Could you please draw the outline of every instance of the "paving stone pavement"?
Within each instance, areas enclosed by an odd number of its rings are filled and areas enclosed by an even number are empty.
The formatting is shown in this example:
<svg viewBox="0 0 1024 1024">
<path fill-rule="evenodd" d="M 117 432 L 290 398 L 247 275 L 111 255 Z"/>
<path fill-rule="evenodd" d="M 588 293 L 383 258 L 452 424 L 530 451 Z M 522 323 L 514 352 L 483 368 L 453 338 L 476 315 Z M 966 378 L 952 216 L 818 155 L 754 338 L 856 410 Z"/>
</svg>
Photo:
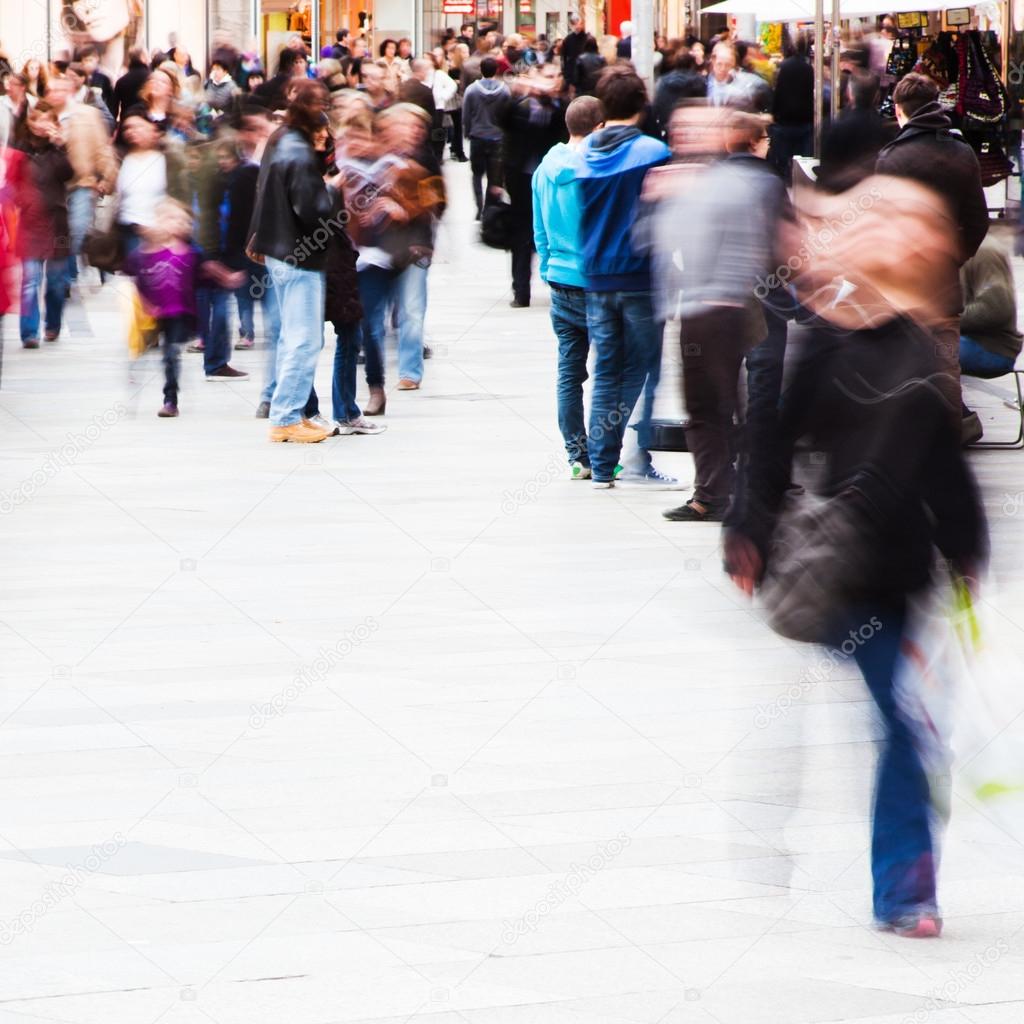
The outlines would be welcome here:
<svg viewBox="0 0 1024 1024">
<path fill-rule="evenodd" d="M 186 355 L 180 420 L 157 420 L 162 374 L 153 356 L 129 369 L 115 283 L 71 306 L 66 336 L 36 352 L 21 352 L 10 316 L 0 406 L 0 674 L 0 1024 L 400 1024 L 826 1024 L 1015 1024 L 1024 1018 L 1024 892 L 1021 847 L 984 816 L 958 804 L 944 854 L 942 895 L 948 930 L 941 942 L 913 944 L 870 929 L 867 815 L 876 723 L 856 671 L 839 664 L 819 686 L 799 686 L 815 653 L 775 638 L 721 575 L 715 526 L 666 524 L 658 514 L 676 495 L 593 490 L 565 479 L 554 415 L 554 348 L 542 285 L 530 310 L 512 310 L 505 257 L 474 243 L 465 166 L 447 168 L 454 195 L 431 276 L 428 328 L 435 354 L 421 392 L 391 392 L 385 435 L 336 438 L 316 447 L 270 445 L 254 416 L 263 352 L 237 353 L 248 383 L 206 385 L 199 356 Z M 1008 622 L 1024 624 L 1024 452 L 973 453 L 992 523 L 995 572 Z M 1014 426 L 999 382 L 970 393 L 992 433 Z M 687 456 L 664 456 L 658 465 L 688 479 Z M 330 339 L 316 383 L 329 405 Z M 671 350 L 661 404 L 674 408 Z"/>
</svg>

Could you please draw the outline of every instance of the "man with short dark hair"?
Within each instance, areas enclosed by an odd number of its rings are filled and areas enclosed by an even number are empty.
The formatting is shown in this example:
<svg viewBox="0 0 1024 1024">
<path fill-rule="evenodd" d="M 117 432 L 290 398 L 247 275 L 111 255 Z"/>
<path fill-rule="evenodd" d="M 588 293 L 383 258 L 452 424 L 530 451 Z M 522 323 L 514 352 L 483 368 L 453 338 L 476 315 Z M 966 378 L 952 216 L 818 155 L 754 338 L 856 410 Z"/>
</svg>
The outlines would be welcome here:
<svg viewBox="0 0 1024 1024">
<path fill-rule="evenodd" d="M 587 36 L 584 26 L 583 18 L 577 13 L 572 13 L 568 15 L 569 32 L 562 41 L 560 53 L 563 79 L 567 90 L 571 92 L 577 88 L 577 62 L 582 53 Z"/>
<path fill-rule="evenodd" d="M 614 487 L 625 430 L 638 399 L 646 387 L 651 396 L 660 373 L 663 325 L 654 318 L 649 257 L 633 246 L 632 229 L 639 210 L 642 184 L 648 170 L 666 162 L 670 155 L 666 144 L 643 134 L 638 126 L 647 106 L 647 93 L 643 82 L 630 66 L 622 64 L 604 69 L 595 91 L 605 111 L 605 127 L 591 135 L 581 147 L 581 165 L 577 172 L 581 214 L 582 269 L 586 278 L 586 305 L 590 339 L 596 353 L 588 446 L 594 488 Z M 639 451 L 635 466 L 622 477 L 649 486 L 675 486 L 676 482 L 657 473 L 648 453 L 651 405 L 647 400 L 637 426 Z"/>
<path fill-rule="evenodd" d="M 337 30 L 336 37 L 336 41 L 332 48 L 332 58 L 339 61 L 351 55 L 348 44 L 349 30 L 345 28 Z"/>
<path fill-rule="evenodd" d="M 479 63 L 481 78 L 469 85 L 465 92 L 462 112 L 464 136 L 470 140 L 470 159 L 478 221 L 481 217 L 484 204 L 483 177 L 486 172 L 488 194 L 501 187 L 501 145 L 503 134 L 500 122 L 501 111 L 510 98 L 510 93 L 505 84 L 496 78 L 497 62 L 493 57 L 485 57 Z"/>
<path fill-rule="evenodd" d="M 84 67 L 88 86 L 92 88 L 98 88 L 103 102 L 113 116 L 114 91 L 113 85 L 110 78 L 99 68 L 99 55 L 95 47 L 88 46 L 82 49 L 79 53 L 78 59 Z"/>
<path fill-rule="evenodd" d="M 881 149 L 892 141 L 897 129 L 878 113 L 879 77 L 872 72 L 856 69 L 850 74 L 847 84 L 848 105 L 840 114 L 837 120 L 828 126 L 822 136 L 821 153 L 817 176 L 818 185 L 830 192 L 838 193 L 851 188 L 873 173 Z"/>
<path fill-rule="evenodd" d="M 911 72 L 897 84 L 893 96 L 900 132 L 894 140 L 881 150 L 876 166 L 877 173 L 910 178 L 929 187 L 945 199 L 959 235 L 958 269 L 976 253 L 988 231 L 989 220 L 978 160 L 973 150 L 960 133 L 952 129 L 952 123 L 938 102 L 938 86 L 931 78 Z M 980 437 L 981 428 L 976 416 L 963 406 L 960 390 L 959 363 L 960 314 L 963 308 L 963 295 L 958 273 L 952 273 L 948 279 L 934 282 L 945 316 L 930 326 L 938 347 L 944 390 L 955 414 L 963 417 L 965 444 Z"/>
<path fill-rule="evenodd" d="M 579 226 L 579 200 L 576 168 L 580 146 L 604 121 L 604 112 L 599 100 L 589 96 L 581 96 L 569 103 L 565 117 L 570 142 L 556 144 L 546 155 L 533 176 L 533 235 L 540 262 L 540 275 L 549 285 L 551 296 L 551 320 L 558 344 L 557 416 L 573 480 L 591 478 L 585 423 L 582 385 L 587 378 L 587 363 L 589 352 L 585 289 L 586 281 L 581 265 Z"/>
</svg>

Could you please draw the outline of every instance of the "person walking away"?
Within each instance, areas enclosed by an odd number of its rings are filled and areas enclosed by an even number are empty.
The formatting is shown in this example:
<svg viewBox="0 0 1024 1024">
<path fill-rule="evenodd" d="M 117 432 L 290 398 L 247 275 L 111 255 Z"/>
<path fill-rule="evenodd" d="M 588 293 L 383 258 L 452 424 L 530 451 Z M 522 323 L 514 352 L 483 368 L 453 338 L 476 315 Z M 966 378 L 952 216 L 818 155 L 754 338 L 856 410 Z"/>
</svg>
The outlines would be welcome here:
<svg viewBox="0 0 1024 1024">
<path fill-rule="evenodd" d="M 927 776 L 915 733 L 895 690 L 910 602 L 931 586 L 938 551 L 954 575 L 974 590 L 988 556 L 987 530 L 978 489 L 959 448 L 959 438 L 940 392 L 923 384 L 938 370 L 934 343 L 918 318 L 936 298 L 930 282 L 955 256 L 950 217 L 939 194 L 912 182 L 870 177 L 858 190 L 874 202 L 842 231 L 830 251 L 818 252 L 795 280 L 801 301 L 816 313 L 818 326 L 803 348 L 776 425 L 754 435 L 724 530 L 725 570 L 748 596 L 787 558 L 775 545 L 792 480 L 814 493 L 831 528 L 816 551 L 810 545 L 800 553 L 818 588 L 806 598 L 807 633 L 855 660 L 882 719 L 883 730 L 874 786 L 871 851 L 874 917 L 879 928 L 907 938 L 936 938 L 942 931 L 936 877 L 942 826 L 933 804 L 947 798 L 940 779 Z M 849 208 L 850 195 L 817 199 L 822 208 L 813 232 Z M 818 480 L 807 474 L 808 460 L 795 454 L 801 441 L 820 454 Z M 841 272 L 844 286 L 822 288 Z M 906 237 L 916 240 L 912 254 L 901 248 Z M 823 541 L 826 536 L 844 537 L 842 545 Z"/>
<path fill-rule="evenodd" d="M 179 414 L 180 350 L 195 329 L 196 295 L 200 280 L 216 281 L 221 287 L 237 287 L 244 276 L 215 261 L 203 260 L 202 253 L 192 240 L 193 223 L 191 211 L 175 200 L 163 199 L 156 208 L 153 226 L 143 229 L 141 245 L 126 259 L 124 271 L 135 278 L 144 311 L 155 319 L 159 336 L 162 340 L 165 380 L 163 392 L 164 402 L 157 415 L 162 418 L 176 418 Z"/>
<path fill-rule="evenodd" d="M 443 103 L 438 105 L 434 92 L 433 85 L 436 72 L 432 61 L 426 58 L 416 58 L 410 62 L 410 77 L 403 82 L 399 90 L 399 98 L 401 102 L 414 104 L 424 110 L 430 120 L 429 144 L 438 163 L 442 160 L 445 140 L 443 126 Z"/>
<path fill-rule="evenodd" d="M 100 69 L 98 52 L 94 47 L 88 46 L 79 50 L 79 59 L 85 72 L 87 85 L 91 88 L 99 89 L 101 98 L 104 104 L 116 121 L 114 88 L 110 78 Z"/>
<path fill-rule="evenodd" d="M 44 290 L 45 340 L 54 343 L 61 333 L 69 254 L 66 185 L 73 179 L 74 171 L 64 148 L 55 108 L 43 98 L 27 114 L 28 137 L 17 202 L 19 209 L 17 244 L 22 273 L 20 323 L 21 342 L 25 349 L 39 348 L 40 290 Z"/>
<path fill-rule="evenodd" d="M 644 174 L 669 160 L 669 148 L 662 142 L 642 134 L 638 126 L 647 106 L 647 94 L 642 80 L 627 64 L 606 68 L 597 84 L 597 96 L 605 112 L 605 126 L 583 142 L 578 173 L 582 267 L 586 283 L 587 322 L 595 359 L 588 446 L 594 488 L 613 487 L 627 423 L 647 383 L 652 394 L 660 373 L 663 325 L 655 319 L 649 257 L 633 246 L 632 231 L 639 209 Z M 650 404 L 646 402 L 638 424 L 638 452 L 631 480 L 651 486 L 675 486 L 676 482 L 662 475 L 651 464 L 649 452 Z"/>
<path fill-rule="evenodd" d="M 69 235 L 68 282 L 78 279 L 77 260 L 81 253 L 85 238 L 93 223 L 96 203 L 99 197 L 109 194 L 113 190 L 118 174 L 118 163 L 103 116 L 95 107 L 78 101 L 73 95 L 71 83 L 64 76 L 52 76 L 48 84 L 47 99 L 57 114 L 63 143 L 74 173 L 68 184 L 67 200 Z"/>
<path fill-rule="evenodd" d="M 317 443 L 329 436 L 325 431 L 303 421 L 302 415 L 312 387 L 319 353 L 323 345 L 325 253 L 314 248 L 300 263 L 295 257 L 296 241 L 312 234 L 330 214 L 333 206 L 319 167 L 312 139 L 326 116 L 327 91 L 318 81 L 302 81 L 296 86 L 285 119 L 285 129 L 261 165 L 251 229 L 251 250 L 265 258 L 268 272 L 272 275 L 281 315 L 275 388 L 270 407 L 271 441 Z"/>
<path fill-rule="evenodd" d="M 773 121 L 769 158 L 788 185 L 792 178 L 792 158 L 797 155 L 813 155 L 814 95 L 814 72 L 809 59 L 809 43 L 806 34 L 799 34 L 795 48 L 785 58 L 779 67 L 771 110 Z"/>
<path fill-rule="evenodd" d="M 632 21 L 623 21 L 620 25 L 620 38 L 616 46 L 616 57 L 620 60 L 632 61 L 632 36 L 634 28 Z"/>
<path fill-rule="evenodd" d="M 450 155 L 457 162 L 468 162 L 468 157 L 465 152 L 464 142 L 463 117 L 464 88 L 462 80 L 462 65 L 469 56 L 469 50 L 465 44 L 457 43 L 451 50 L 451 65 L 447 73 L 456 85 L 456 90 L 452 98 L 445 106 L 446 113 L 450 116 L 451 122 L 448 134 Z"/>
<path fill-rule="evenodd" d="M 592 35 L 587 35 L 584 40 L 581 53 L 576 64 L 576 72 L 575 95 L 594 95 L 597 81 L 608 62 L 599 52 L 597 40 Z"/>
<path fill-rule="evenodd" d="M 851 189 L 874 172 L 879 153 L 894 137 L 897 128 L 878 113 L 879 81 L 877 76 L 867 71 L 855 70 L 850 74 L 847 85 L 848 104 L 835 121 L 828 124 L 822 136 L 821 153 L 817 175 L 817 186 L 829 192 L 838 193 Z"/>
<path fill-rule="evenodd" d="M 565 87 L 570 96 L 574 96 L 578 87 L 577 70 L 577 62 L 583 52 L 587 35 L 582 17 L 579 13 L 573 12 L 568 15 L 569 33 L 562 39 L 560 51 L 562 74 Z"/>
<path fill-rule="evenodd" d="M 961 134 L 952 130 L 952 123 L 938 102 L 938 86 L 931 78 L 912 72 L 899 81 L 893 93 L 899 132 L 896 138 L 879 153 L 876 169 L 879 174 L 910 178 L 935 190 L 949 202 L 959 246 L 958 265 L 945 280 L 938 280 L 932 283 L 943 300 L 931 328 L 940 351 L 941 372 L 936 384 L 943 389 L 953 418 L 962 422 L 963 444 L 971 444 L 980 437 L 980 424 L 963 405 L 959 379 L 960 313 L 963 307 L 963 296 L 957 270 L 975 254 L 988 232 L 989 218 L 977 156 Z"/>
<path fill-rule="evenodd" d="M 151 74 L 146 57 L 146 51 L 140 47 L 130 49 L 127 71 L 115 82 L 113 104 L 109 105 L 112 114 L 118 123 L 122 123 L 128 111 L 140 104 L 140 91 Z"/>
<path fill-rule="evenodd" d="M 671 116 L 676 107 L 684 100 L 702 99 L 706 96 L 707 84 L 705 77 L 697 69 L 696 61 L 689 47 L 679 47 L 667 60 L 667 66 L 656 87 L 653 105 L 653 115 L 663 137 L 667 136 Z"/>
<path fill-rule="evenodd" d="M 587 362 L 590 348 L 586 312 L 586 280 L 581 268 L 578 183 L 576 179 L 579 150 L 585 139 L 603 124 L 605 114 L 599 100 L 589 96 L 579 96 L 569 104 L 565 115 L 570 142 L 556 144 L 545 156 L 533 176 L 533 231 L 540 264 L 540 274 L 551 290 L 551 324 L 558 342 L 557 418 L 573 480 L 583 480 L 591 477 L 583 401 L 583 384 L 587 379 Z"/>
<path fill-rule="evenodd" d="M 504 106 L 510 101 L 511 95 L 507 86 L 496 78 L 497 64 L 494 57 L 483 57 L 479 65 L 481 78 L 469 85 L 465 92 L 463 104 L 463 131 L 470 144 L 470 157 L 477 220 L 481 219 L 484 203 L 483 179 L 486 173 L 488 195 L 502 187 L 501 146 L 503 134 L 500 119 Z"/>
</svg>

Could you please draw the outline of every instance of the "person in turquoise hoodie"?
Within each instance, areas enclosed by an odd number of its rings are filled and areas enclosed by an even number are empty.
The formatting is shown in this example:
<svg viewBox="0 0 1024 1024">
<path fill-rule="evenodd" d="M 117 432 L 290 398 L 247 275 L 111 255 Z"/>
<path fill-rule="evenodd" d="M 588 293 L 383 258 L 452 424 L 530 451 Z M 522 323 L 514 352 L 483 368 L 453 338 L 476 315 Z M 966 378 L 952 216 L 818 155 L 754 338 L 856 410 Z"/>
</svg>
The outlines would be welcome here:
<svg viewBox="0 0 1024 1024">
<path fill-rule="evenodd" d="M 558 344 L 557 416 L 573 479 L 583 480 L 591 477 L 582 388 L 587 378 L 587 363 L 589 352 L 585 291 L 586 280 L 582 271 L 579 231 L 579 200 L 576 183 L 579 149 L 584 140 L 604 122 L 604 110 L 599 100 L 583 95 L 572 102 L 566 110 L 566 126 L 570 136 L 569 144 L 559 143 L 549 150 L 533 175 L 533 232 L 542 278 L 549 286 L 551 297 L 551 320 Z"/>
</svg>

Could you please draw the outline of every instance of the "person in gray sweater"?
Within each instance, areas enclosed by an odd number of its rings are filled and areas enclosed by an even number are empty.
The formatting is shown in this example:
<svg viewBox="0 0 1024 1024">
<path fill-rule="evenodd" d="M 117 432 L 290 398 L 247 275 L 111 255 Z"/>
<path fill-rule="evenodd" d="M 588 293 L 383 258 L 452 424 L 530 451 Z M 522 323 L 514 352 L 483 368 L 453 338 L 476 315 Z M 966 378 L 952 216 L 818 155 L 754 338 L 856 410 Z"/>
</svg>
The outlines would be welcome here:
<svg viewBox="0 0 1024 1024">
<path fill-rule="evenodd" d="M 498 65 L 493 57 L 485 57 L 480 63 L 481 78 L 470 85 L 465 92 L 462 114 L 464 135 L 470 140 L 470 158 L 478 221 L 481 216 L 484 204 L 483 177 L 486 172 L 488 193 L 501 187 L 501 145 L 503 133 L 500 123 L 501 114 L 511 95 L 506 85 L 495 77 Z"/>
</svg>

